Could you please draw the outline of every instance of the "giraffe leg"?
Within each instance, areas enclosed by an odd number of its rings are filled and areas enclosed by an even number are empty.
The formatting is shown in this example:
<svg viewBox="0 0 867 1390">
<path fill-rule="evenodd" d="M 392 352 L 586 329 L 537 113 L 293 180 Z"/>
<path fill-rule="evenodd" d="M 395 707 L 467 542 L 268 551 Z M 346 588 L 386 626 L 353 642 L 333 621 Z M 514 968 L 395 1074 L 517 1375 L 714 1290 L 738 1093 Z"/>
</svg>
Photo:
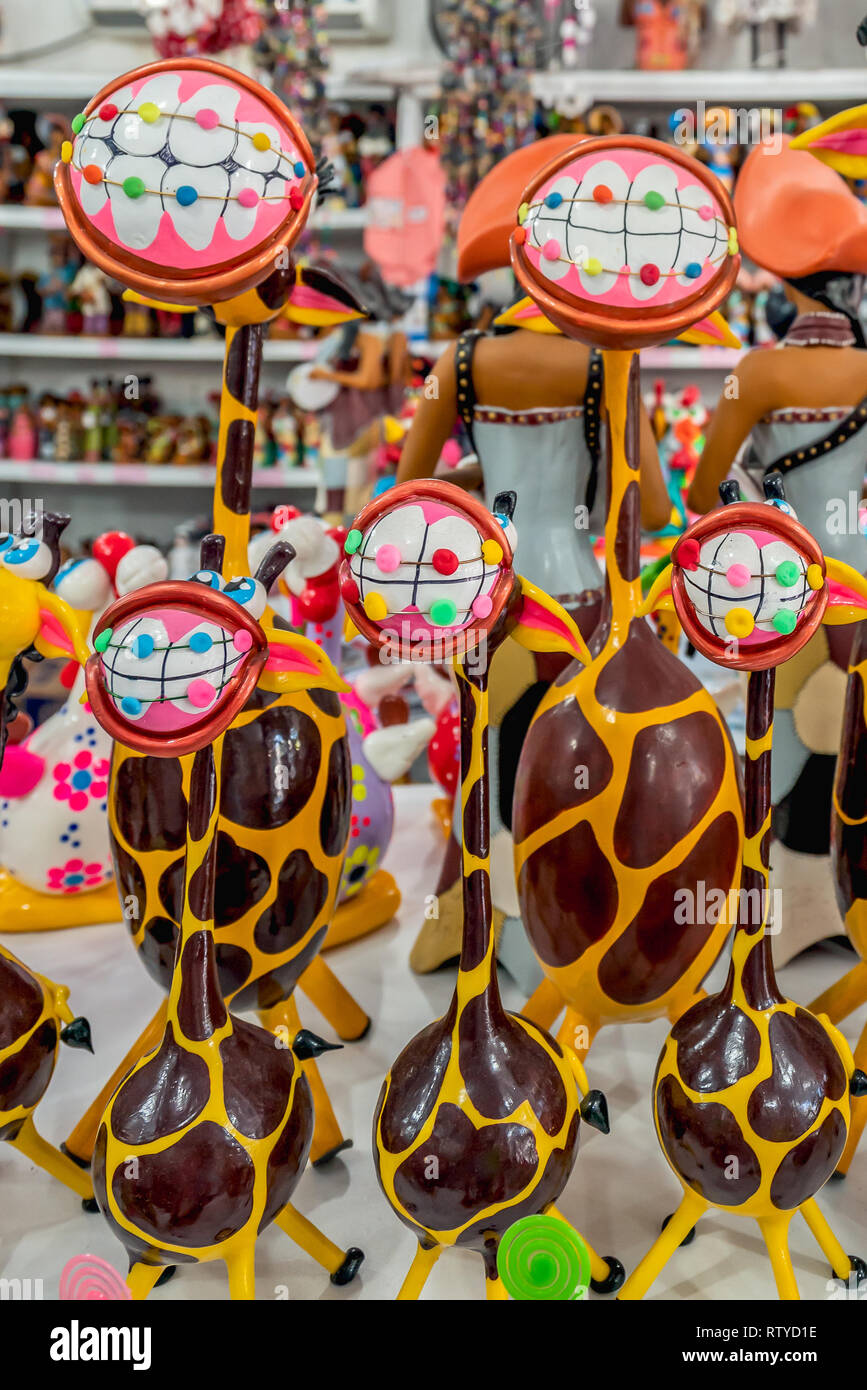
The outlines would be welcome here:
<svg viewBox="0 0 867 1390">
<path fill-rule="evenodd" d="M 846 1018 L 867 1000 L 867 962 L 860 962 L 839 980 L 809 1005 L 809 1011 L 815 1015 L 824 1013 L 834 1025 Z"/>
<path fill-rule="evenodd" d="M 769 1255 L 780 1299 L 786 1301 L 798 1301 L 800 1297 L 795 1277 L 788 1245 L 788 1228 L 792 1213 L 788 1212 L 768 1219 L 759 1219 L 759 1224 Z"/>
<path fill-rule="evenodd" d="M 364 1258 L 363 1251 L 353 1246 L 344 1252 L 332 1242 L 311 1222 L 293 1207 L 291 1203 L 287 1203 L 283 1210 L 276 1218 L 276 1224 L 301 1248 L 330 1273 L 332 1284 L 341 1285 L 348 1284 L 355 1276 Z"/>
<path fill-rule="evenodd" d="M 307 1079 L 313 1098 L 315 1122 L 310 1158 L 314 1166 L 326 1163 L 339 1152 L 352 1146 L 352 1140 L 345 1138 L 339 1126 L 326 1089 L 314 1059 L 310 1058 L 301 1063 L 302 1070 Z M 258 1011 L 260 1022 L 267 1031 L 276 1032 L 282 1028 L 292 1041 L 302 1026 L 293 996 L 270 1009 Z"/>
<path fill-rule="evenodd" d="M 710 1204 L 690 1189 L 686 1189 L 680 1205 L 654 1243 L 625 1283 L 618 1296 L 619 1300 L 637 1300 L 642 1298 L 684 1239 Z"/>
<path fill-rule="evenodd" d="M 557 1040 L 562 1046 L 571 1048 L 581 1062 L 587 1057 L 599 1025 L 584 1018 L 575 1010 L 567 1007 L 564 1019 L 557 1034 Z"/>
<path fill-rule="evenodd" d="M 327 1020 L 343 1041 L 355 1041 L 365 1036 L 370 1026 L 369 1018 L 320 957 L 315 957 L 299 978 L 298 986 Z"/>
<path fill-rule="evenodd" d="M 231 1301 L 251 1301 L 255 1299 L 255 1264 L 254 1249 L 252 1244 L 243 1251 L 226 1260 L 226 1264 L 229 1282 L 230 1295 Z"/>
<path fill-rule="evenodd" d="M 142 1055 L 158 1043 L 165 1026 L 166 1006 L 164 1002 L 109 1079 L 64 1143 L 62 1151 L 74 1161 L 89 1165 L 100 1121 L 112 1094 L 128 1071 L 132 1068 Z"/>
<path fill-rule="evenodd" d="M 857 1150 L 861 1136 L 867 1123 L 867 1097 L 851 1097 L 851 1117 L 846 1145 L 837 1166 L 837 1173 L 844 1176 L 848 1173 L 849 1168 Z M 864 1029 L 854 1052 L 853 1058 L 855 1067 L 867 1071 L 867 1024 Z"/>
<path fill-rule="evenodd" d="M 380 928 L 392 919 L 400 906 L 401 895 L 393 876 L 382 869 L 376 871 L 358 894 L 337 907 L 321 949 L 328 950 L 365 936 Z"/>
<path fill-rule="evenodd" d="M 60 1151 L 41 1137 L 35 1127 L 32 1116 L 28 1116 L 15 1138 L 9 1141 L 10 1145 L 26 1156 L 31 1161 L 77 1193 L 84 1201 L 93 1201 L 93 1188 L 89 1173 Z"/>
<path fill-rule="evenodd" d="M 164 1266 L 158 1265 L 146 1264 L 142 1262 L 135 1262 L 131 1265 L 126 1282 L 134 1301 L 140 1301 L 145 1299 L 164 1272 Z"/>
<path fill-rule="evenodd" d="M 601 1257 L 581 1233 L 577 1232 L 589 1254 L 591 1271 L 591 1286 L 596 1293 L 612 1293 L 620 1289 L 625 1279 L 625 1272 L 620 1261 L 613 1256 Z M 545 1214 L 554 1217 L 571 1227 L 571 1224 L 555 1205 L 551 1205 L 546 1210 Z"/>
<path fill-rule="evenodd" d="M 492 1278 L 486 1276 L 485 1284 L 486 1288 L 486 1301 L 509 1300 L 509 1295 L 500 1277 Z"/>
<path fill-rule="evenodd" d="M 437 1245 L 427 1248 L 419 1244 L 409 1271 L 406 1276 L 397 1297 L 397 1301 L 413 1301 L 418 1300 L 431 1271 L 442 1252 L 442 1247 Z"/>
<path fill-rule="evenodd" d="M 852 1273 L 852 1261 L 842 1248 L 815 1199 L 808 1199 L 799 1209 L 822 1252 L 829 1261 L 837 1278 L 847 1281 Z"/>
<path fill-rule="evenodd" d="M 539 1027 L 550 1030 L 563 1008 L 564 1002 L 559 990 L 549 979 L 545 978 L 530 997 L 522 1010 L 522 1015 Z"/>
</svg>

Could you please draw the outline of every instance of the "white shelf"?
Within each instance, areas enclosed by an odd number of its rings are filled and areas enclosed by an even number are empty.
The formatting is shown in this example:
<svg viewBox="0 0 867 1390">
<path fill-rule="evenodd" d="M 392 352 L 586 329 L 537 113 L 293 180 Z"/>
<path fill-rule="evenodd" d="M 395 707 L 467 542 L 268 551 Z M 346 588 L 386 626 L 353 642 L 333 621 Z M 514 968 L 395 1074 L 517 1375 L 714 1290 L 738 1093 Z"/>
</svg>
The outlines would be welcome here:
<svg viewBox="0 0 867 1390">
<path fill-rule="evenodd" d="M 0 357 L 90 360 L 164 361 L 198 363 L 223 361 L 224 342 L 217 338 L 169 339 L 125 337 L 95 337 L 68 335 L 12 334 L 0 334 Z M 318 341 L 266 340 L 264 354 L 266 362 L 298 362 L 312 359 L 319 345 Z"/>
<path fill-rule="evenodd" d="M 640 355 L 642 368 L 677 370 L 706 370 L 727 371 L 735 367 L 749 349 L 734 349 L 706 346 L 675 346 L 645 349 Z"/>
<path fill-rule="evenodd" d="M 698 69 L 668 72 L 646 72 L 634 70 L 609 71 L 586 69 L 535 73 L 531 80 L 534 96 L 546 103 L 558 97 L 580 97 L 588 106 L 601 101 L 667 105 L 700 100 L 725 101 L 728 106 L 744 102 L 761 106 L 805 100 L 840 103 L 863 100 L 867 89 L 867 66 L 857 68 L 808 70 L 765 68 L 714 71 Z"/>
<path fill-rule="evenodd" d="M 0 229 L 17 230 L 53 231 L 62 230 L 65 225 L 60 209 L 55 206 L 32 206 L 20 204 L 0 204 Z M 335 232 L 360 230 L 368 226 L 367 208 L 331 208 L 327 202 L 314 211 L 310 226 L 318 232 Z"/>
<path fill-rule="evenodd" d="M 105 86 L 116 81 L 122 74 L 116 71 L 101 74 L 15 66 L 0 63 L 0 90 L 5 103 L 13 99 L 58 102 L 79 102 L 83 105 Z M 329 74 L 326 79 L 327 94 L 334 100 L 381 101 L 390 100 L 401 83 L 401 75 L 396 72 L 391 80 L 368 80 L 363 73 L 358 76 Z"/>
<path fill-rule="evenodd" d="M 140 487 L 214 487 L 215 469 L 212 464 L 189 465 L 130 464 L 67 462 L 60 463 L 36 460 L 0 460 L 0 480 L 84 485 Z M 284 469 L 273 468 L 253 471 L 252 487 L 289 490 L 318 487 L 322 480 L 318 470 L 305 468 Z"/>
</svg>

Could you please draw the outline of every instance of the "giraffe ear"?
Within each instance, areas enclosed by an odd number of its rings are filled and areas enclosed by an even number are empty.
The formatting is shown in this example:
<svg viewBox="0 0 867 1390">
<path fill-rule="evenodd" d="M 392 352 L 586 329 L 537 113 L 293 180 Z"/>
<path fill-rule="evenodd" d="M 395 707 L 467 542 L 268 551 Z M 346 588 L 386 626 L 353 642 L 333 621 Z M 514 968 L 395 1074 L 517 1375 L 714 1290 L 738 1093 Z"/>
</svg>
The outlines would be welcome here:
<svg viewBox="0 0 867 1390">
<path fill-rule="evenodd" d="M 655 611 L 676 611 L 671 591 L 671 576 L 670 557 L 666 557 L 669 561 L 656 577 L 637 611 L 637 616 L 646 617 L 650 615 Z"/>
<path fill-rule="evenodd" d="M 589 665 L 591 657 L 585 642 L 577 626 L 566 610 L 555 600 L 522 576 L 518 576 L 522 597 L 516 625 L 510 632 L 511 637 L 520 645 L 532 651 L 564 653 Z"/>
<path fill-rule="evenodd" d="M 125 302 L 135 303 L 158 310 L 186 314 L 197 312 L 197 305 L 182 305 L 148 298 L 130 289 L 125 289 L 121 297 Z"/>
<path fill-rule="evenodd" d="M 86 626 L 87 618 L 80 618 L 75 611 L 56 594 L 40 585 L 39 605 L 40 629 L 33 643 L 41 656 L 51 659 L 66 657 L 71 657 L 81 665 L 85 665 L 90 655 L 82 631 L 82 622 Z"/>
<path fill-rule="evenodd" d="M 351 688 L 340 676 L 327 655 L 313 642 L 299 635 L 272 628 L 265 628 L 269 646 L 269 655 L 259 684 L 269 692 L 292 693 L 317 688 L 342 693 L 348 692 Z"/>
<path fill-rule="evenodd" d="M 862 105 L 840 113 L 794 137 L 790 144 L 790 149 L 806 151 L 846 178 L 858 180 L 867 177 L 867 106 Z"/>
<path fill-rule="evenodd" d="M 826 625 L 840 625 L 867 619 L 867 581 L 857 570 L 838 560 L 826 556 L 826 569 L 829 592 L 829 599 L 822 622 Z"/>
<path fill-rule="evenodd" d="M 321 264 L 296 267 L 296 281 L 287 301 L 286 316 L 295 323 L 318 327 L 329 327 L 368 317 L 370 312 L 359 295 L 348 282 L 329 266 Z"/>
<path fill-rule="evenodd" d="M 539 333 L 563 336 L 560 331 L 542 312 L 532 299 L 525 297 L 500 314 L 494 321 L 494 327 L 514 327 L 527 329 Z"/>
</svg>

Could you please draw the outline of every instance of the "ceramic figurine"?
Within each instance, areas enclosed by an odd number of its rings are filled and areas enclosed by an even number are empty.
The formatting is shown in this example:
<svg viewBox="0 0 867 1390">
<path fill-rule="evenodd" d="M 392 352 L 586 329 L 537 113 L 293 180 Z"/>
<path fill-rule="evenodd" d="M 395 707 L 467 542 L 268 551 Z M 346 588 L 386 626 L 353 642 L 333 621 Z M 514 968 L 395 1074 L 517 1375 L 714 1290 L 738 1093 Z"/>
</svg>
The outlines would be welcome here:
<svg viewBox="0 0 867 1390">
<path fill-rule="evenodd" d="M 32 971 L 2 945 L 0 948 L 0 1136 L 32 1163 L 50 1173 L 87 1202 L 92 1202 L 91 1177 L 39 1135 L 32 1116 L 52 1078 L 61 1041 L 71 1046 L 91 1048 L 89 1027 L 85 1019 L 75 1019 L 67 1003 L 69 990 Z M 49 513 L 27 519 L 19 535 L 0 538 L 0 765 L 6 748 L 7 731 L 16 713 L 14 701 L 26 687 L 27 673 L 21 657 L 60 656 L 72 651 L 80 662 L 88 657 L 74 612 L 48 587 L 60 563 L 59 536 L 69 520 L 68 515 Z"/>
<path fill-rule="evenodd" d="M 606 608 L 591 642 L 592 663 L 564 671 L 540 703 L 523 746 L 516 779 L 513 815 L 515 862 L 522 919 L 546 977 L 524 1012 L 541 1026 L 551 1026 L 565 1004 L 566 1018 L 558 1036 L 584 1055 L 603 1024 L 679 1016 L 694 1000 L 730 929 L 725 915 L 679 930 L 672 924 L 671 893 L 702 880 L 725 893 L 738 882 L 743 825 L 737 761 L 724 720 L 702 685 L 656 636 L 640 613 L 638 437 L 640 414 L 638 361 L 631 350 L 689 333 L 719 330 L 709 319 L 736 280 L 739 258 L 731 204 L 723 188 L 704 167 L 678 149 L 641 137 L 619 136 L 586 141 L 547 165 L 529 184 L 512 234 L 513 263 L 520 283 L 548 319 L 566 334 L 605 348 L 605 395 L 611 444 L 605 529 Z M 633 236 L 610 231 L 624 212 Z"/>
<path fill-rule="evenodd" d="M 619 24 L 636 28 L 637 36 L 636 67 L 642 71 L 681 70 L 690 66 L 696 55 L 698 41 L 706 12 L 703 0 L 621 0 Z"/>
<path fill-rule="evenodd" d="M 743 165 L 734 199 L 744 251 L 755 263 L 783 279 L 786 297 L 798 313 L 776 351 L 756 350 L 737 366 L 737 392 L 723 391 L 707 433 L 707 442 L 688 497 L 693 510 L 703 512 L 715 506 L 718 486 L 740 450 L 739 478 L 759 496 L 763 477 L 778 469 L 784 472 L 788 496 L 806 528 L 822 540 L 824 552 L 862 571 L 867 567 L 867 541 L 857 521 L 857 502 L 862 492 L 867 415 L 867 352 L 857 312 L 867 267 L 867 210 L 828 163 L 833 157 L 833 134 L 821 125 L 792 140 L 756 146 Z M 818 629 L 812 640 L 779 668 L 775 719 L 777 742 L 772 781 L 773 825 L 782 860 L 787 850 L 818 856 L 828 855 L 834 775 L 843 722 L 847 667 L 855 638 L 855 626 Z M 808 910 L 799 913 L 797 901 L 788 915 L 785 937 L 774 944 L 778 962 L 838 929 L 832 916 Z M 850 159 L 846 124 L 838 124 L 844 160 Z"/>
<path fill-rule="evenodd" d="M 85 678 L 94 715 L 109 735 L 139 757 L 178 765 L 186 799 L 181 818 L 185 847 L 177 885 L 183 908 L 168 1001 L 156 1041 L 122 1079 L 102 1114 L 93 1159 L 94 1188 L 101 1210 L 126 1249 L 130 1263 L 128 1284 L 134 1298 L 145 1297 L 167 1264 L 218 1259 L 226 1262 L 232 1298 L 253 1299 L 256 1236 L 273 1220 L 329 1272 L 335 1284 L 349 1283 L 364 1259 L 360 1249 L 339 1250 L 291 1205 L 290 1199 L 308 1158 L 313 1132 L 312 1097 L 301 1063 L 329 1046 L 305 1030 L 292 1029 L 288 1045 L 276 1046 L 273 1034 L 231 1016 L 224 1003 L 215 936 L 215 885 L 219 882 L 218 847 L 225 737 L 258 688 L 269 694 L 307 689 L 336 694 L 343 685 L 327 658 L 307 640 L 262 625 L 269 587 L 293 553 L 287 544 L 275 544 L 253 577 L 222 577 L 223 537 L 210 536 L 202 543 L 201 568 L 192 580 L 153 584 L 115 603 L 98 622 Z M 218 667 L 206 653 L 216 647 L 223 653 Z"/>
<path fill-rule="evenodd" d="M 291 252 L 306 222 L 317 187 L 314 156 L 305 135 L 279 98 L 239 72 L 203 58 L 152 63 L 107 85 L 73 121 L 75 137 L 56 173 L 58 199 L 72 236 L 88 259 L 147 303 L 189 314 L 205 304 L 226 330 L 221 413 L 213 510 L 215 528 L 227 538 L 223 574 L 229 582 L 247 575 L 252 462 L 264 325 L 281 311 L 310 326 L 330 326 L 363 315 L 363 307 L 333 272 L 315 266 L 297 267 Z M 294 990 L 298 983 L 345 1041 L 362 1036 L 370 1022 L 318 955 L 334 911 L 350 824 L 350 766 L 344 714 L 334 692 L 303 689 L 291 694 L 255 692 L 223 739 L 223 786 L 217 853 L 217 953 L 221 991 L 236 1009 L 257 1009 L 268 1027 L 297 1030 Z M 121 897 L 137 904 L 129 925 L 144 966 L 169 991 L 183 906 L 185 792 L 177 759 L 144 757 L 116 744 L 109 790 L 109 817 L 116 876 Z M 163 1034 L 164 1004 L 67 1140 L 68 1151 L 88 1161 L 100 1116 L 121 1075 Z M 344 1146 L 312 1057 L 306 1064 L 318 1110 L 312 1157 L 321 1162 Z"/>
<path fill-rule="evenodd" d="M 786 44 L 789 33 L 801 28 L 810 26 L 817 21 L 817 0 L 721 0 L 717 17 L 721 25 L 737 29 L 748 26 L 750 30 L 752 67 L 766 65 L 766 59 L 762 51 L 762 33 L 765 26 L 772 26 L 777 46 L 768 56 L 776 59 L 776 67 L 786 66 Z"/>
<path fill-rule="evenodd" d="M 800 1211 L 838 1279 L 867 1279 L 867 1264 L 844 1253 L 816 1202 L 815 1195 L 833 1173 L 845 1145 L 850 1116 L 850 1096 L 867 1096 L 867 1075 L 856 1068 L 847 1042 L 825 1015 L 817 1016 L 783 996 L 776 981 L 767 929 L 769 917 L 770 776 L 776 667 L 807 642 L 820 624 L 867 619 L 867 583 L 856 570 L 824 554 L 786 500 L 780 473 L 765 480 L 766 503 L 740 503 L 736 482 L 720 488 L 726 506 L 698 520 L 674 546 L 672 567 L 660 576 L 646 600 L 648 612 L 668 594 L 689 639 L 700 653 L 721 666 L 749 672 L 746 725 L 746 817 L 743 865 L 730 970 L 721 991 L 694 1004 L 678 1021 L 663 1045 L 653 1087 L 655 1124 L 664 1155 L 685 1189 L 681 1205 L 621 1291 L 621 1299 L 641 1298 L 705 1210 L 716 1208 L 756 1219 L 765 1241 L 781 1299 L 799 1298 L 787 1243 L 792 1216 Z"/>
<path fill-rule="evenodd" d="M 85 263 L 77 273 L 70 286 L 70 293 L 79 300 L 82 316 L 82 330 L 84 334 L 103 337 L 108 335 L 111 303 L 105 276 L 94 266 Z"/>
<path fill-rule="evenodd" d="M 56 201 L 53 184 L 53 172 L 56 162 L 60 159 L 63 145 L 72 135 L 68 118 L 58 113 L 43 113 L 37 119 L 37 133 L 46 146 L 35 155 L 31 172 L 25 185 L 24 202 L 31 205 L 54 206 Z"/>
<path fill-rule="evenodd" d="M 515 490 L 522 499 L 523 569 L 530 580 L 561 601 L 589 640 L 602 612 L 602 581 L 591 538 L 591 516 L 600 510 L 605 488 L 598 475 L 604 442 L 602 419 L 602 354 L 557 333 L 533 334 L 526 305 L 504 316 L 514 330 L 506 334 L 466 333 L 440 357 L 432 373 L 438 389 L 424 392 L 401 455 L 397 482 L 432 475 L 458 414 L 481 467 L 488 502 L 501 491 Z M 523 739 L 543 692 L 568 662 L 562 654 L 535 654 L 506 645 L 495 656 L 491 670 L 492 888 L 499 959 L 530 993 L 539 982 L 538 968 L 529 956 L 515 896 L 511 833 L 514 778 Z M 548 160 L 576 146 L 575 136 L 555 135 L 511 153 L 474 190 L 461 220 L 458 238 L 458 270 L 464 281 L 509 264 L 509 241 L 523 190 L 530 176 Z M 461 931 L 459 828 L 457 821 L 436 885 L 437 913 L 424 920 L 410 958 L 413 969 L 428 972 L 458 954 Z M 641 450 L 644 521 L 650 530 L 665 526 L 670 510 L 649 421 L 641 412 Z M 536 467 L 543 469 L 538 486 L 529 486 Z"/>
<path fill-rule="evenodd" d="M 420 1246 L 398 1297 L 416 1299 L 443 1248 L 454 1245 L 478 1251 L 485 1263 L 487 1297 L 506 1297 L 497 1269 L 497 1250 L 502 1234 L 522 1215 L 552 1212 L 576 1159 L 580 1117 L 607 1131 L 607 1110 L 600 1092 L 589 1092 L 579 1060 L 532 1023 L 504 1010 L 497 985 L 489 877 L 488 657 L 506 638 L 543 650 L 566 649 L 587 660 L 585 641 L 565 610 L 513 570 L 515 494 L 496 499 L 494 515 L 455 486 L 438 481 L 417 481 L 394 487 L 363 509 L 346 539 L 340 587 L 351 620 L 369 641 L 393 658 L 453 663 L 460 690 L 463 934 L 457 986 L 448 1012 L 409 1042 L 386 1076 L 374 1117 L 374 1150 L 378 1179 L 397 1216 L 417 1236 Z M 611 1293 L 623 1283 L 622 1265 L 592 1254 L 595 1288 Z"/>
<path fill-rule="evenodd" d="M 71 285 L 76 276 L 77 267 L 71 257 L 67 238 L 58 236 L 51 239 L 49 253 L 51 265 L 49 270 L 37 278 L 35 288 L 41 305 L 40 332 L 62 335 L 68 331 Z"/>
<path fill-rule="evenodd" d="M 80 703 L 85 688 L 82 668 L 72 661 L 65 703 L 30 735 L 8 749 L 0 775 L 0 928 L 5 932 L 35 931 L 119 921 L 124 913 L 115 885 L 109 845 L 107 803 L 111 742 L 94 719 L 88 703 Z M 137 546 L 131 537 L 116 531 L 95 538 L 92 557 L 72 559 L 62 566 L 53 582 L 54 593 L 75 612 L 84 635 L 114 598 L 167 576 L 167 562 L 153 546 Z"/>
</svg>

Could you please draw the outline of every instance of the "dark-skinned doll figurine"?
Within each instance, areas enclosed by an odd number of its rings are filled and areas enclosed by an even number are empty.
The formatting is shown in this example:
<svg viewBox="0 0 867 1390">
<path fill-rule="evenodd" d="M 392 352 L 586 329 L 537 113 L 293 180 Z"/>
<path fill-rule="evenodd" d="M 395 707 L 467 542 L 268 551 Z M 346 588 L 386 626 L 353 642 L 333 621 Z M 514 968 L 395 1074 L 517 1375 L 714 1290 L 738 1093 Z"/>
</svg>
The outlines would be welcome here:
<svg viewBox="0 0 867 1390">
<path fill-rule="evenodd" d="M 816 137 L 813 129 L 794 140 L 757 145 L 744 163 L 734 198 L 742 245 L 749 259 L 780 277 L 796 314 L 777 349 L 749 352 L 727 383 L 713 417 L 688 500 L 693 509 L 703 513 L 717 506 L 718 488 L 743 445 L 741 486 L 759 497 L 763 479 L 778 470 L 784 475 L 787 495 L 800 518 L 829 555 L 863 572 L 867 566 L 867 541 L 857 522 L 863 481 L 867 414 L 867 351 L 857 312 L 867 271 L 867 210 L 836 170 L 797 145 Z M 807 645 L 778 669 L 772 800 L 780 870 L 784 875 L 797 867 L 785 851 L 821 856 L 828 854 L 832 791 L 854 626 L 821 627 Z M 834 914 L 812 911 L 796 919 L 794 908 L 777 952 L 778 961 L 838 929 Z"/>
<path fill-rule="evenodd" d="M 532 306 L 521 304 L 504 316 L 513 331 L 497 334 L 466 333 L 440 357 L 433 372 L 437 390 L 423 393 L 401 456 L 397 483 L 431 476 L 459 415 L 480 464 L 485 497 L 513 491 L 520 495 L 522 511 L 522 566 L 528 579 L 559 599 L 588 640 L 602 613 L 602 579 L 591 541 L 590 518 L 597 496 L 597 472 L 602 454 L 601 398 L 604 385 L 601 354 L 558 333 Z M 492 881 L 499 959 L 530 993 L 540 978 L 529 954 L 515 894 L 511 839 L 512 788 L 523 737 L 542 695 L 566 662 L 559 654 L 536 654 L 509 643 L 497 652 L 491 673 Z M 578 144 L 580 136 L 555 135 L 509 154 L 478 186 L 463 213 L 458 236 L 458 275 L 464 281 L 509 264 L 509 241 L 521 195 L 530 175 L 548 159 Z M 413 969 L 425 973 L 458 954 L 461 927 L 459 836 L 451 835 L 437 887 L 437 915 L 426 918 L 410 958 Z M 641 412 L 642 521 L 653 531 L 668 524 L 670 508 L 649 418 Z"/>
</svg>

